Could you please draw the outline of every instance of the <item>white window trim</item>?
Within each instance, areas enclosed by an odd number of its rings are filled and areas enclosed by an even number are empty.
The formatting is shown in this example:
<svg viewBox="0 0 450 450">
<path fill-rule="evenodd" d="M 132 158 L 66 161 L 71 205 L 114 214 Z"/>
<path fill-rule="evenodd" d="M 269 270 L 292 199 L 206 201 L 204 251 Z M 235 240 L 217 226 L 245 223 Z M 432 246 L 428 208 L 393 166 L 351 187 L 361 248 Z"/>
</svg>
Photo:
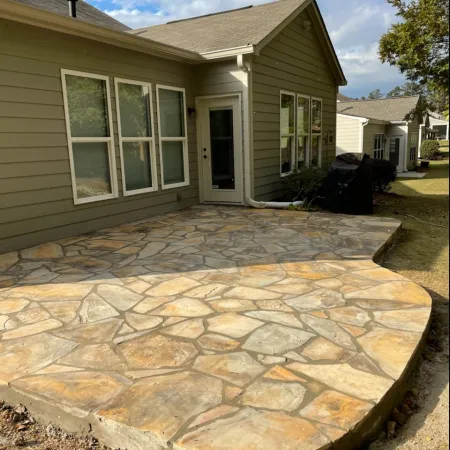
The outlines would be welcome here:
<svg viewBox="0 0 450 450">
<path fill-rule="evenodd" d="M 117 171 L 115 157 L 114 130 L 111 105 L 110 88 L 110 84 L 109 77 L 97 74 L 61 69 L 61 76 L 66 127 L 67 134 L 71 175 L 73 199 L 75 205 L 85 204 L 118 198 L 118 194 Z M 73 138 L 71 134 L 70 117 L 67 92 L 66 75 L 76 76 L 101 80 L 105 81 L 106 89 L 106 95 L 108 115 L 109 137 L 94 138 L 84 137 L 79 137 Z M 96 142 L 102 142 L 107 143 L 108 149 L 111 189 L 111 194 L 80 199 L 78 198 L 77 191 L 75 168 L 73 152 L 73 143 L 93 143 Z"/>
<path fill-rule="evenodd" d="M 308 100 L 309 106 L 309 117 L 308 130 L 308 134 L 300 134 L 297 128 L 296 133 L 297 137 L 295 147 L 296 145 L 296 166 L 298 170 L 298 150 L 299 146 L 298 139 L 301 137 L 307 137 L 307 146 L 305 150 L 305 166 L 308 166 L 309 164 L 308 160 L 311 147 L 311 122 L 312 118 L 311 109 L 312 104 L 310 96 L 303 94 L 296 94 L 296 114 L 298 114 L 298 99 L 301 98 Z M 296 127 L 298 127 L 298 118 L 296 122 Z"/>
<path fill-rule="evenodd" d="M 317 167 L 320 168 L 322 167 L 323 140 L 323 99 L 321 98 L 311 96 L 310 105 L 311 103 L 310 122 L 310 139 L 311 143 L 310 144 L 309 159 L 312 155 L 312 145 L 313 137 L 319 136 L 319 148 L 318 163 Z M 313 101 L 319 101 L 321 105 L 321 133 L 313 133 L 312 128 L 313 113 L 312 112 L 313 109 L 312 106 Z M 308 160 L 308 166 L 311 167 L 311 162 L 312 161 Z"/>
<path fill-rule="evenodd" d="M 296 111 L 296 102 L 297 98 L 295 93 L 287 91 L 281 90 L 280 92 L 279 115 L 280 113 L 280 129 L 279 152 L 279 158 L 280 176 L 283 178 L 288 176 L 292 174 L 295 168 L 297 157 L 296 153 L 297 149 L 296 139 L 297 139 Z M 287 95 L 293 97 L 294 101 L 294 133 L 284 134 L 282 133 L 281 120 L 281 112 L 282 96 Z M 281 172 L 282 160 L 281 149 L 282 143 L 282 139 L 288 137 L 292 137 L 291 152 L 291 170 L 285 173 Z"/>
<path fill-rule="evenodd" d="M 386 147 L 386 138 L 385 133 L 376 133 L 374 136 L 374 159 L 384 160 L 385 158 L 386 150 L 385 145 Z M 380 158 L 375 158 L 376 154 L 376 152 L 380 152 L 381 151 L 382 153 L 382 157 Z M 380 138 L 380 145 L 378 148 L 377 145 Z"/>
<path fill-rule="evenodd" d="M 119 78 L 114 78 L 117 117 L 119 141 L 120 157 L 121 162 L 122 180 L 123 192 L 124 196 L 130 196 L 159 191 L 158 182 L 156 156 L 155 138 L 153 102 L 152 84 L 138 81 Z M 121 127 L 120 101 L 119 96 L 119 83 L 147 87 L 149 91 L 149 98 L 150 106 L 149 111 L 150 115 L 149 119 L 151 132 L 151 137 L 123 137 Z M 125 163 L 123 153 L 123 142 L 145 142 L 149 143 L 150 157 L 151 167 L 152 187 L 136 190 L 128 191 L 126 186 Z"/>
<path fill-rule="evenodd" d="M 186 102 L 186 90 L 182 88 L 171 86 L 157 84 L 156 87 L 158 118 L 158 126 L 159 148 L 160 162 L 161 182 L 162 190 L 172 189 L 191 185 L 190 184 L 189 167 L 188 136 Z M 181 92 L 183 93 L 183 107 L 185 137 L 162 137 L 161 130 L 161 113 L 159 93 L 159 89 Z M 166 185 L 164 181 L 163 152 L 162 147 L 163 142 L 183 142 L 183 149 L 184 171 L 185 181 L 181 183 L 171 184 Z"/>
</svg>

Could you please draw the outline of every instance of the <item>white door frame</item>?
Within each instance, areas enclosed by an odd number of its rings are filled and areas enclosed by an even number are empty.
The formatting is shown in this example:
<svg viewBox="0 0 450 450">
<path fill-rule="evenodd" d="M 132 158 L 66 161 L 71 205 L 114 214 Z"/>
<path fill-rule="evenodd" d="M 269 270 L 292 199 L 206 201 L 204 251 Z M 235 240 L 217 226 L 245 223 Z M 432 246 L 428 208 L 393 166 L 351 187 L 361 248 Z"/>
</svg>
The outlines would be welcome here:
<svg viewBox="0 0 450 450">
<path fill-rule="evenodd" d="M 199 186 L 199 195 L 200 203 L 228 204 L 233 205 L 244 205 L 244 199 L 243 161 L 243 138 L 242 115 L 242 98 L 241 93 L 231 93 L 227 94 L 222 94 L 196 97 L 197 123 L 197 138 L 198 160 Z M 214 107 L 215 102 L 219 108 L 229 99 L 229 106 L 233 106 L 234 116 L 234 150 L 235 172 L 235 183 L 236 189 L 239 193 L 238 198 L 234 201 L 208 201 L 205 184 L 206 176 L 204 172 L 203 143 L 205 132 L 209 133 L 209 129 L 205 131 L 205 125 L 202 119 L 202 111 L 203 105 L 208 105 L 208 107 Z"/>
<path fill-rule="evenodd" d="M 399 156 L 399 162 L 397 166 L 397 171 L 399 172 L 403 172 L 404 170 L 403 168 L 406 156 L 405 135 L 401 134 L 396 134 L 398 135 L 393 135 L 389 136 L 388 151 L 388 160 L 390 160 L 390 148 L 391 140 L 394 139 L 400 139 Z"/>
</svg>

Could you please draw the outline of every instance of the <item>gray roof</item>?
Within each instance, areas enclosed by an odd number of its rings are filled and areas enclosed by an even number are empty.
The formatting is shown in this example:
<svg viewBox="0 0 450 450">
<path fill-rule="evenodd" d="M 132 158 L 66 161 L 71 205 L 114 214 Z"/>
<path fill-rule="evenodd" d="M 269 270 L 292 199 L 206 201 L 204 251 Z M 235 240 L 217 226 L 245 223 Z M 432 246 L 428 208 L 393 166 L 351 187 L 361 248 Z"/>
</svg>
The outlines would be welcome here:
<svg viewBox="0 0 450 450">
<path fill-rule="evenodd" d="M 77 1 L 77 19 L 117 31 L 128 31 L 130 28 L 103 12 L 82 0 Z M 69 16 L 69 11 L 68 0 L 13 0 L 19 3 L 44 10 L 64 16 Z"/>
<path fill-rule="evenodd" d="M 210 15 L 172 22 L 165 24 L 130 31 L 139 36 L 187 50 L 203 53 L 246 46 L 257 45 L 272 32 L 308 0 L 280 0 L 275 2 L 263 5 L 243 8 Z"/>
<path fill-rule="evenodd" d="M 353 98 L 351 98 L 340 93 L 338 93 L 337 96 L 337 100 L 340 102 L 344 102 L 356 100 Z"/>
<path fill-rule="evenodd" d="M 358 100 L 347 102 L 341 102 L 337 103 L 337 109 L 338 113 L 353 116 L 355 116 L 378 120 L 391 122 L 394 121 L 404 121 L 406 116 L 410 113 L 417 107 L 420 97 L 421 96 L 414 96 L 410 97 L 400 97 L 377 100 Z"/>
</svg>

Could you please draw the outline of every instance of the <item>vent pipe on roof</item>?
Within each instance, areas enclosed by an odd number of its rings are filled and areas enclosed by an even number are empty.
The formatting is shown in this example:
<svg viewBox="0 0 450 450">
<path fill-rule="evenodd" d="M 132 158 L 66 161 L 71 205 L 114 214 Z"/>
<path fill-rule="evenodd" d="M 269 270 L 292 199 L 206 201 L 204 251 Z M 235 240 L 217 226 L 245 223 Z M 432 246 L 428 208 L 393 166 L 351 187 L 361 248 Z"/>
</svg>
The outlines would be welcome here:
<svg viewBox="0 0 450 450">
<path fill-rule="evenodd" d="M 74 18 L 78 17 L 77 16 L 77 13 L 76 2 L 79 0 L 68 0 L 69 4 L 69 15 Z"/>
</svg>

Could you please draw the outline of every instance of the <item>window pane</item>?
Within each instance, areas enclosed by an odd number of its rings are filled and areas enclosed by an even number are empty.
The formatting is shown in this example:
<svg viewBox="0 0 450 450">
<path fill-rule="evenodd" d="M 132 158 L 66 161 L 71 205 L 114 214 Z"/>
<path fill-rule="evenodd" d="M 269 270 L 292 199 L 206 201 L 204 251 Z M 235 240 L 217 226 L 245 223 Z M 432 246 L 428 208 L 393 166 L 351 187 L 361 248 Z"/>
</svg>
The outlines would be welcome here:
<svg viewBox="0 0 450 450">
<path fill-rule="evenodd" d="M 78 76 L 66 75 L 67 94 L 71 133 L 72 137 L 105 137 L 109 136 L 106 82 L 102 80 Z"/>
<path fill-rule="evenodd" d="M 184 120 L 184 96 L 183 92 L 163 89 L 159 89 L 159 109 L 161 129 L 161 137 L 185 137 Z"/>
<path fill-rule="evenodd" d="M 312 100 L 312 133 L 321 133 L 322 131 L 322 102 L 319 100 Z"/>
<path fill-rule="evenodd" d="M 292 156 L 293 138 L 289 137 L 281 138 L 281 173 L 284 174 L 288 173 L 292 171 Z"/>
<path fill-rule="evenodd" d="M 112 193 L 109 162 L 108 143 L 72 143 L 75 171 L 77 195 L 80 199 L 93 197 L 107 195 Z"/>
<path fill-rule="evenodd" d="M 147 142 L 123 142 L 123 152 L 125 175 L 126 190 L 129 191 L 144 189 L 152 187 L 150 148 L 150 144 Z"/>
<path fill-rule="evenodd" d="M 281 97 L 281 135 L 291 134 L 295 134 L 294 127 L 294 109 L 295 97 L 290 95 L 282 94 Z"/>
<path fill-rule="evenodd" d="M 297 119 L 298 125 L 297 129 L 299 135 L 309 135 L 310 121 L 310 103 L 308 99 L 302 97 L 298 97 Z"/>
<path fill-rule="evenodd" d="M 309 137 L 307 136 L 302 136 L 298 138 L 298 155 L 297 159 L 298 163 L 298 169 L 306 164 L 306 155 L 308 151 L 308 145 Z"/>
<path fill-rule="evenodd" d="M 162 142 L 163 169 L 164 173 L 164 184 L 167 185 L 181 183 L 185 182 L 184 169 L 184 161 L 183 152 L 184 142 Z"/>
<path fill-rule="evenodd" d="M 132 84 L 118 83 L 119 99 L 120 116 L 121 124 L 122 137 L 151 137 L 149 102 L 149 91 L 148 87 Z"/>
<path fill-rule="evenodd" d="M 313 166 L 318 166 L 319 164 L 319 158 L 321 141 L 321 137 L 319 136 L 313 136 L 312 139 L 311 158 L 310 165 Z"/>
</svg>

